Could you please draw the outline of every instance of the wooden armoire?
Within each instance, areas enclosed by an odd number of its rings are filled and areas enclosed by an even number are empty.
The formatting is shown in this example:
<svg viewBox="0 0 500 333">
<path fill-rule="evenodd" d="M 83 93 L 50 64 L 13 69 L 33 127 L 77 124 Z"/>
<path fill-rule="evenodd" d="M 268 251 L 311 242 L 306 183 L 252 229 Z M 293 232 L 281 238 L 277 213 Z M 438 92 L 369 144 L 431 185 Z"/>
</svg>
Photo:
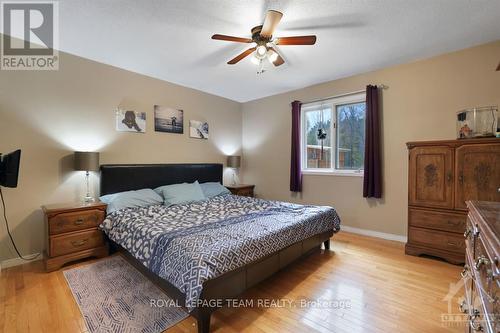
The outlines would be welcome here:
<svg viewBox="0 0 500 333">
<path fill-rule="evenodd" d="M 406 254 L 415 255 L 420 255 L 424 254 L 439 257 L 456 264 L 463 263 L 465 258 L 465 246 L 464 235 L 467 213 L 466 200 L 489 201 L 500 201 L 500 138 L 483 138 L 481 139 L 469 139 L 438 141 L 412 142 L 406 143 L 409 151 L 408 208 L 408 241 L 405 248 Z"/>
</svg>

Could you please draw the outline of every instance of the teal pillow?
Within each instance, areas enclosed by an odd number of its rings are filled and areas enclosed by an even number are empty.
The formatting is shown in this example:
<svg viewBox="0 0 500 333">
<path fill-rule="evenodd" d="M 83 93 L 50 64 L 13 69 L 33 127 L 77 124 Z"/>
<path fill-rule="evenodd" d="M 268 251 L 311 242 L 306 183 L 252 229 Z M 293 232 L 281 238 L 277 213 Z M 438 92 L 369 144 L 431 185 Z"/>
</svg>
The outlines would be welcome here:
<svg viewBox="0 0 500 333">
<path fill-rule="evenodd" d="M 121 192 L 102 196 L 98 199 L 103 202 L 107 204 L 107 212 L 108 214 L 121 209 L 132 207 L 143 207 L 153 205 L 161 204 L 163 200 L 161 196 L 151 189 L 141 189 L 141 190 Z"/>
<path fill-rule="evenodd" d="M 191 202 L 207 200 L 201 188 L 200 184 L 197 181 L 193 183 L 188 183 L 168 185 L 157 188 L 155 191 L 161 191 L 164 201 L 164 206 L 169 206 L 189 203 Z"/>
<path fill-rule="evenodd" d="M 210 198 L 220 195 L 225 194 L 230 194 L 231 192 L 225 187 L 218 182 L 208 182 L 206 183 L 201 183 L 200 185 L 205 197 Z"/>
</svg>

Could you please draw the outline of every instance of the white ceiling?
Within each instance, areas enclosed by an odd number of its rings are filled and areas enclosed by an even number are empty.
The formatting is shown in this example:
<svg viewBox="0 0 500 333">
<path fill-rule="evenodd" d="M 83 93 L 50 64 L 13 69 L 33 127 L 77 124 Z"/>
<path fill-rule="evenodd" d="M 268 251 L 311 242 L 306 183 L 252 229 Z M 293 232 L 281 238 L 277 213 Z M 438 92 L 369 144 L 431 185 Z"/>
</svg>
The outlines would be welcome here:
<svg viewBox="0 0 500 333">
<path fill-rule="evenodd" d="M 243 102 L 327 81 L 476 45 L 500 39 L 500 0 L 299 0 L 293 1 L 203 0 L 61 0 L 59 6 L 61 50 L 87 58 L 238 101 Z M 262 23 L 267 8 L 281 11 L 285 14 L 274 36 L 317 34 L 318 40 L 315 46 L 282 46 L 280 50 L 287 62 L 279 68 L 271 68 L 261 76 L 256 74 L 257 68 L 248 57 L 236 65 L 226 65 L 227 61 L 247 48 L 249 44 L 242 44 L 211 40 L 211 35 L 215 33 L 249 37 L 251 28 Z"/>
</svg>

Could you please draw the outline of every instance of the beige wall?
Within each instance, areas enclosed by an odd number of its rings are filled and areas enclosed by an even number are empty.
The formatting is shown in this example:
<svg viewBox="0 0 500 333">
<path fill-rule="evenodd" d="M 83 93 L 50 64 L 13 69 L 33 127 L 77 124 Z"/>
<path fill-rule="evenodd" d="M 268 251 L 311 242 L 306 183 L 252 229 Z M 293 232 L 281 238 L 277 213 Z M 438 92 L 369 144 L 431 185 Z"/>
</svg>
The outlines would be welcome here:
<svg viewBox="0 0 500 333">
<path fill-rule="evenodd" d="M 500 41 L 416 62 L 329 82 L 243 104 L 243 127 L 244 181 L 250 183 L 255 183 L 257 195 L 264 198 L 333 206 L 338 210 L 344 225 L 399 235 L 406 235 L 407 179 L 407 151 L 405 145 L 407 141 L 420 140 L 455 139 L 455 112 L 466 107 L 477 106 L 500 105 L 500 72 L 494 72 L 500 58 Z M 303 175 L 303 192 L 301 196 L 293 196 L 289 191 L 289 178 L 291 117 L 290 104 L 293 100 L 308 101 L 363 89 L 368 84 L 384 84 L 390 87 L 382 92 L 383 106 L 383 137 L 384 195 L 382 200 L 367 200 L 362 197 L 362 177 Z"/>
<path fill-rule="evenodd" d="M 44 224 L 40 206 L 47 203 L 66 202 L 78 199 L 84 192 L 84 173 L 71 170 L 71 153 L 76 150 L 101 151 L 101 163 L 210 162 L 225 162 L 225 155 L 241 151 L 241 105 L 236 102 L 66 54 L 60 54 L 60 71 L 0 71 L 0 152 L 8 152 L 18 148 L 22 149 L 22 156 L 19 185 L 17 189 L 3 189 L 7 205 L 11 228 L 22 253 L 26 254 L 39 252 L 43 247 Z M 169 106 L 184 109 L 184 135 L 154 132 L 153 117 L 153 104 Z M 147 134 L 115 132 L 114 108 L 118 107 L 147 112 Z M 188 138 L 188 122 L 191 119 L 208 121 L 210 126 L 210 140 Z M 16 256 L 7 241 L 3 219 L 0 228 L 0 261 Z M 97 175 L 93 174 L 93 182 L 97 185 Z"/>
<path fill-rule="evenodd" d="M 470 106 L 500 104 L 500 72 L 494 72 L 500 53 L 500 41 L 490 44 L 430 59 L 326 83 L 242 104 L 70 55 L 61 54 L 60 70 L 52 72 L 0 72 L 0 152 L 7 152 L 19 148 L 23 150 L 19 188 L 3 190 L 15 239 L 24 254 L 35 253 L 43 249 L 44 224 L 40 208 L 42 204 L 77 200 L 84 193 L 84 174 L 71 170 L 71 153 L 76 150 L 96 150 L 101 152 L 101 163 L 210 162 L 225 162 L 225 155 L 241 152 L 243 143 L 243 173 L 245 182 L 256 184 L 257 195 L 265 198 L 336 206 L 345 225 L 401 235 L 406 234 L 407 174 L 407 158 L 405 142 L 412 140 L 450 139 L 455 137 L 455 111 Z M 290 127 L 290 102 L 296 99 L 304 101 L 360 90 L 370 83 L 390 86 L 383 93 L 384 196 L 383 200 L 366 200 L 362 198 L 362 177 L 352 177 L 305 175 L 302 196 L 293 196 L 289 191 Z M 153 104 L 176 107 L 185 110 L 185 133 L 181 135 L 153 132 Z M 116 107 L 147 112 L 147 134 L 115 132 L 113 111 Z M 208 120 L 210 127 L 210 139 L 206 141 L 188 138 L 188 119 Z M 0 261 L 16 256 L 7 241 L 5 227 L 0 227 Z M 92 179 L 97 192 L 97 174 Z"/>
</svg>

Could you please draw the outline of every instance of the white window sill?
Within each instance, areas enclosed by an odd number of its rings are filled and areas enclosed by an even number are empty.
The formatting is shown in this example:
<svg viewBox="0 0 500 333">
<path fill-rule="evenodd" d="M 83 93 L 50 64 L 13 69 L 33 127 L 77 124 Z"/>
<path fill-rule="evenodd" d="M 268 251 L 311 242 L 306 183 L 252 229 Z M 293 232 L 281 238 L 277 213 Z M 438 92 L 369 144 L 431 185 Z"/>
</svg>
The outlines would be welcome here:
<svg viewBox="0 0 500 333">
<path fill-rule="evenodd" d="M 318 175 L 333 176 L 337 176 L 358 177 L 363 177 L 365 172 L 361 171 L 360 172 L 354 171 L 335 171 L 327 170 L 329 171 L 311 170 L 302 170 L 302 174 L 305 175 Z"/>
</svg>

